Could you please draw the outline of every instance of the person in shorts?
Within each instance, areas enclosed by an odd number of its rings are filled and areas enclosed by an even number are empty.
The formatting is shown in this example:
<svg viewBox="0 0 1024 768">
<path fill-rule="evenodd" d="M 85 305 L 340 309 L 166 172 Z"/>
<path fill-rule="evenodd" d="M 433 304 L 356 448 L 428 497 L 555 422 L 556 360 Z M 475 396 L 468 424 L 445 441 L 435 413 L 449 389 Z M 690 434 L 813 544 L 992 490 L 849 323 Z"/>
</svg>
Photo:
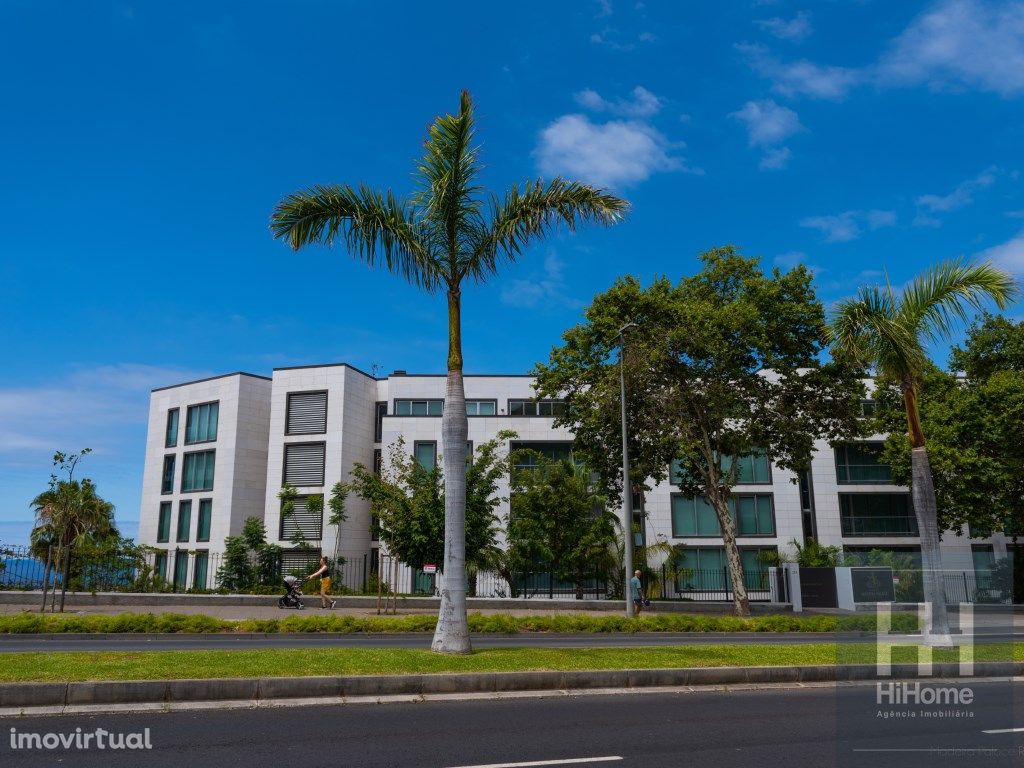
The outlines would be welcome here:
<svg viewBox="0 0 1024 768">
<path fill-rule="evenodd" d="M 320 562 L 318 570 L 308 576 L 307 581 L 320 577 L 320 587 L 321 609 L 335 608 L 336 601 L 331 598 L 330 594 L 330 590 L 332 582 L 330 574 L 331 570 L 327 556 L 322 556 Z"/>
<path fill-rule="evenodd" d="M 633 576 L 630 580 L 630 584 L 631 594 L 635 615 L 639 616 L 644 606 L 644 597 L 641 579 L 641 570 L 636 570 Z"/>
</svg>

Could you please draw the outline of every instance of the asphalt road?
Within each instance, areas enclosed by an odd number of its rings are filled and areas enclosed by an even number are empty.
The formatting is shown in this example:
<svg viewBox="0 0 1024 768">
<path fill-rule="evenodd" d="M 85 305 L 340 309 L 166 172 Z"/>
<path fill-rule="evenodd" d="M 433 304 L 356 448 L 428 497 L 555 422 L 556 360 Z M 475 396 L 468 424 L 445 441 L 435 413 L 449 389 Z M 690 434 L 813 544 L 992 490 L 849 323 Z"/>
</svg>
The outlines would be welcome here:
<svg viewBox="0 0 1024 768">
<path fill-rule="evenodd" d="M 258 634 L 227 633 L 187 634 L 53 634 L 0 635 L 0 652 L 183 650 L 275 648 L 344 647 L 428 648 L 432 637 L 431 633 L 349 633 L 302 633 Z M 472 635 L 474 648 L 536 647 L 632 647 L 730 643 L 777 644 L 793 645 L 811 643 L 856 642 L 874 642 L 874 636 L 869 634 L 793 633 L 610 633 L 588 634 L 526 633 L 503 635 L 491 633 Z M 975 639 L 979 643 L 1012 640 L 1015 636 L 1006 632 L 979 631 Z"/>
<path fill-rule="evenodd" d="M 762 690 L 741 692 L 649 693 L 445 701 L 373 705 L 353 704 L 259 710 L 223 710 L 14 718 L 0 721 L 0 765 L 25 767 L 63 765 L 87 768 L 218 766 L 330 768 L 443 768 L 532 764 L 635 767 L 818 768 L 830 767 L 1007 766 L 1018 764 L 1024 733 L 984 733 L 988 730 L 1024 727 L 1021 686 L 966 680 L 975 697 L 962 716 L 912 719 L 878 717 L 878 712 L 898 712 L 907 708 L 877 705 L 875 686 Z M 123 735 L 149 728 L 151 751 L 74 750 L 12 749 L 11 740 L 25 734 L 72 734 L 93 733 L 98 728 Z"/>
</svg>

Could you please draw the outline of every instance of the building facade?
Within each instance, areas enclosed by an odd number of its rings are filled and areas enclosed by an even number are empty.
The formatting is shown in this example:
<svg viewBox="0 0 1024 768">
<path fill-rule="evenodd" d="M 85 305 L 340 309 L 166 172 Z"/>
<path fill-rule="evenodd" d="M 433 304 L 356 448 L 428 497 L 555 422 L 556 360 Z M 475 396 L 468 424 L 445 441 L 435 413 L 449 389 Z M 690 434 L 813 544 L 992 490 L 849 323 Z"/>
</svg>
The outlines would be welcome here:
<svg viewBox="0 0 1024 768">
<path fill-rule="evenodd" d="M 371 513 L 366 501 L 349 495 L 344 523 L 330 526 L 328 512 L 307 509 L 308 497 L 329 494 L 336 483 L 349 480 L 354 464 L 377 468 L 401 440 L 423 465 L 433 466 L 442 450 L 441 425 L 446 381 L 443 375 L 411 375 L 400 371 L 378 378 L 345 364 L 274 369 L 272 379 L 240 373 L 153 390 L 151 398 L 139 542 L 159 549 L 177 587 L 214 586 L 212 563 L 224 550 L 224 537 L 240 533 L 246 517 L 264 520 L 268 540 L 285 548 L 284 570 L 306 563 L 311 550 L 363 564 L 362 578 L 381 561 L 381 545 L 371 534 Z M 812 539 L 856 556 L 880 549 L 919 558 L 920 546 L 908 489 L 893 483 L 888 467 L 878 461 L 882 436 L 842 445 L 816 444 L 810 471 L 800 478 L 776 466 L 764 455 L 741 457 L 734 497 L 739 543 L 747 570 L 760 570 L 764 552 L 792 553 L 793 545 Z M 572 433 L 552 423 L 565 404 L 557 400 L 534 400 L 533 377 L 521 375 L 466 375 L 465 384 L 470 447 L 495 438 L 504 430 L 515 432 L 506 449 L 531 448 L 551 456 L 568 455 Z M 725 568 L 724 551 L 715 513 L 703 499 L 687 497 L 678 491 L 674 467 L 640 499 L 643 543 L 683 544 L 687 568 L 708 572 Z M 972 573 L 1007 553 L 1003 536 L 972 540 L 965 532 L 943 535 L 943 568 Z M 297 489 L 292 514 L 283 516 L 278 495 L 285 483 Z M 399 583 L 410 591 L 426 587 L 430 581 L 405 568 Z M 508 498 L 507 482 L 497 492 Z M 498 514 L 508 515 L 507 501 Z"/>
</svg>

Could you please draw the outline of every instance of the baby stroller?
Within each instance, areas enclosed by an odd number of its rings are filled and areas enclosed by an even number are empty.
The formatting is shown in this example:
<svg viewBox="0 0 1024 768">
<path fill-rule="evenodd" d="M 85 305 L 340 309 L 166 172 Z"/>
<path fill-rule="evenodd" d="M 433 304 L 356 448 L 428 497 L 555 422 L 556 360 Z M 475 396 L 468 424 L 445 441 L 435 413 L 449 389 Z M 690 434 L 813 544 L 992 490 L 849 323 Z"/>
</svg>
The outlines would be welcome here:
<svg viewBox="0 0 1024 768">
<path fill-rule="evenodd" d="M 278 605 L 280 609 L 289 608 L 304 609 L 304 604 L 301 599 L 302 593 L 299 588 L 299 580 L 294 576 L 289 575 L 284 577 L 284 582 L 287 589 L 286 593 L 278 600 Z"/>
</svg>

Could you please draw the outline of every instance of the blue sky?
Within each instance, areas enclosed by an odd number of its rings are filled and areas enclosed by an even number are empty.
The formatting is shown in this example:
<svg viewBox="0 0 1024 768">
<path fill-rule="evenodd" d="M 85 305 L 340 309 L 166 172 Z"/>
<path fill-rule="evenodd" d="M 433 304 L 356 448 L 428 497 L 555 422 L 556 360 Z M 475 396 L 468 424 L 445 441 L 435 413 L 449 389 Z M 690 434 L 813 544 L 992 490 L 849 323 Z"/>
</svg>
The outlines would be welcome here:
<svg viewBox="0 0 1024 768">
<path fill-rule="evenodd" d="M 339 249 L 292 253 L 268 236 L 268 212 L 283 195 L 313 183 L 360 181 L 405 193 L 425 129 L 437 113 L 456 109 L 459 89 L 469 88 L 477 101 L 486 184 L 494 188 L 556 172 L 615 188 L 634 204 L 626 224 L 557 237 L 534 249 L 492 284 L 465 292 L 465 356 L 470 372 L 522 372 L 545 355 L 590 299 L 621 274 L 682 276 L 693 271 L 700 251 L 727 242 L 784 268 L 802 261 L 814 267 L 821 298 L 830 302 L 887 273 L 896 285 L 940 257 L 982 254 L 1024 274 L 1024 119 L 1024 3 L 958 0 L 931 2 L 663 2 L 627 0 L 523 1 L 512 6 L 482 3 L 226 2 L 51 3 L 40 0 L 0 0 L 0 222 L 5 236 L 0 251 L 0 542 L 24 542 L 31 524 L 28 500 L 47 485 L 52 451 L 93 447 L 84 467 L 114 504 L 125 533 L 136 532 L 149 388 L 234 369 L 266 374 L 275 366 L 346 361 L 367 370 L 443 371 L 446 324 L 443 302 L 363 267 Z"/>
</svg>

